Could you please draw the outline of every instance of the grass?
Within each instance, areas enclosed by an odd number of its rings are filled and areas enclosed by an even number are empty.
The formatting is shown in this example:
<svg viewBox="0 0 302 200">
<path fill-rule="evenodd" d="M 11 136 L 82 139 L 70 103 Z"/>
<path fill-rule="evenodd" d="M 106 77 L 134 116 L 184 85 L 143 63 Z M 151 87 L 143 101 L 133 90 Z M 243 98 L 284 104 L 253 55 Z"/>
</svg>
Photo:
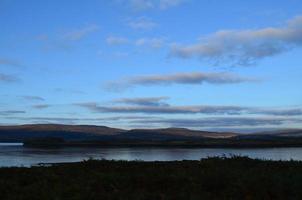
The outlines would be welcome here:
<svg viewBox="0 0 302 200">
<path fill-rule="evenodd" d="M 233 199 L 302 199 L 302 162 L 294 161 L 265 161 L 252 159 L 245 157 L 234 157 L 230 158 L 220 158 L 216 157 L 195 161 L 156 162 L 89 160 L 78 163 L 57 164 L 47 167 L 40 166 L 28 168 L 0 168 L 0 199 L 4 200 L 9 199 L 51 200 L 70 199 L 99 199 L 131 199 L 131 200 L 142 199 Z"/>
</svg>

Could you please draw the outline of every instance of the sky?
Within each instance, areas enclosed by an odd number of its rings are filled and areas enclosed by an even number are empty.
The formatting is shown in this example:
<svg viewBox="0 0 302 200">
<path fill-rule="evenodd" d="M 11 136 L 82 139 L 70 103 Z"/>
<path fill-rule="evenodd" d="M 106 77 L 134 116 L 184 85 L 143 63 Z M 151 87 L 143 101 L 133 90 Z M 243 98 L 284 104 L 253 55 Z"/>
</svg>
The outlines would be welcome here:
<svg viewBox="0 0 302 200">
<path fill-rule="evenodd" d="M 9 0 L 0 0 L 0 125 L 47 123 L 103 125 L 125 129 L 179 127 L 203 130 L 239 131 L 243 132 L 278 129 L 302 128 L 302 2 L 298 0 L 257 0 L 251 1 L 231 0 L 227 1 L 209 0 L 95 0 L 81 1 L 59 0 L 29 0 L 25 1 Z"/>
</svg>

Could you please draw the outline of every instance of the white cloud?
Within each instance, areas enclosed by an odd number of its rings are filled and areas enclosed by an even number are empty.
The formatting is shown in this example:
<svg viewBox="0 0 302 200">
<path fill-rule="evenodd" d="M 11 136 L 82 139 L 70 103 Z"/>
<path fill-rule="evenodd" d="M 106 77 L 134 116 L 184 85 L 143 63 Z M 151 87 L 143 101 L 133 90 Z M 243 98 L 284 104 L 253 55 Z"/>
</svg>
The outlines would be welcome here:
<svg viewBox="0 0 302 200">
<path fill-rule="evenodd" d="M 284 125 L 294 124 L 301 123 L 302 120 L 300 118 L 268 117 L 256 117 L 258 118 L 252 117 L 207 117 L 205 118 L 188 118 L 154 119 L 147 119 L 135 120 L 128 122 L 135 124 L 161 125 L 165 125 L 171 127 L 175 127 L 198 128 L 203 128 L 207 127 L 212 128 L 235 127 L 259 127 L 263 128 L 266 126 L 271 126 L 276 127 Z"/>
<path fill-rule="evenodd" d="M 98 29 L 99 31 L 99 26 L 92 24 L 94 25 L 91 25 L 84 27 L 80 29 L 75 30 L 65 33 L 63 36 L 64 39 L 74 41 L 79 40 L 91 33 L 96 32 Z"/>
<path fill-rule="evenodd" d="M 110 36 L 106 38 L 106 42 L 110 45 L 118 45 L 127 44 L 129 41 L 127 38 L 121 37 Z"/>
<path fill-rule="evenodd" d="M 131 98 L 124 98 L 118 99 L 113 101 L 113 103 L 118 103 L 134 105 L 145 106 L 165 106 L 168 104 L 162 101 L 168 99 L 168 97 L 164 96 L 160 97 L 149 97 Z"/>
<path fill-rule="evenodd" d="M 184 0 L 160 0 L 159 3 L 159 8 L 163 10 L 168 8 L 177 6 L 184 2 Z"/>
<path fill-rule="evenodd" d="M 302 16 L 299 16 L 288 21 L 286 25 L 282 27 L 270 27 L 253 30 L 222 30 L 202 38 L 197 43 L 189 45 L 173 45 L 171 49 L 171 55 L 182 58 L 188 58 L 197 57 L 204 60 L 209 60 L 217 64 L 222 63 L 226 63 L 234 65 L 248 65 L 253 64 L 259 60 L 277 55 L 297 47 L 301 47 L 302 43 Z"/>
<path fill-rule="evenodd" d="M 158 24 L 149 19 L 145 17 L 139 17 L 139 18 L 132 20 L 131 20 L 127 23 L 128 25 L 129 26 L 134 29 L 149 30 L 150 30 L 156 27 L 157 25 Z"/>
<path fill-rule="evenodd" d="M 120 91 L 129 88 L 139 86 L 145 86 L 164 85 L 182 84 L 199 85 L 204 83 L 213 84 L 236 84 L 244 82 L 253 82 L 258 80 L 250 78 L 242 77 L 234 74 L 223 72 L 217 73 L 209 73 L 193 72 L 191 73 L 181 73 L 166 75 L 159 75 L 139 76 L 122 79 L 118 81 L 113 81 L 108 83 L 105 87 L 107 90 L 114 91 Z"/>
<path fill-rule="evenodd" d="M 184 0 L 124 0 L 123 2 L 127 3 L 133 10 L 138 11 L 142 11 L 150 9 L 157 9 L 164 10 L 173 7 L 178 6 L 186 1 Z"/>
<path fill-rule="evenodd" d="M 126 57 L 130 54 L 128 52 L 124 52 L 116 51 L 118 52 L 114 52 L 113 55 L 116 57 Z"/>
<path fill-rule="evenodd" d="M 154 3 L 153 0 L 129 0 L 130 5 L 133 9 L 138 11 L 143 10 L 149 9 L 154 7 Z"/>
<path fill-rule="evenodd" d="M 164 39 L 162 38 L 140 38 L 135 41 L 135 44 L 138 46 L 145 46 L 153 48 L 161 48 L 164 44 Z"/>
<path fill-rule="evenodd" d="M 178 114 L 194 114 L 217 115 L 232 115 L 230 116 L 239 115 L 253 115 L 276 116 L 288 117 L 293 116 L 302 116 L 302 108 L 275 109 L 271 109 L 255 107 L 234 106 L 224 105 L 191 105 L 179 106 L 171 105 L 167 103 L 163 102 L 163 98 L 158 99 L 154 98 L 125 98 L 117 101 L 112 101 L 118 103 L 126 104 L 128 105 L 108 106 L 103 106 L 96 103 L 80 103 L 76 105 L 89 109 L 95 112 L 106 113 L 131 113 L 154 114 L 169 114 L 173 115 Z"/>
</svg>

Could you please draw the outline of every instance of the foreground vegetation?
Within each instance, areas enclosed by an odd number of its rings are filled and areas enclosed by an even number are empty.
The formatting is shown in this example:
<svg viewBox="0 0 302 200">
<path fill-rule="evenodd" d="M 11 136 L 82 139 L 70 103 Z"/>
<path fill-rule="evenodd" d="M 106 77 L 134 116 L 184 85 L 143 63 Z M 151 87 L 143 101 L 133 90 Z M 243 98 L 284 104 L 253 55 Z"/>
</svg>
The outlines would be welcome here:
<svg viewBox="0 0 302 200">
<path fill-rule="evenodd" d="M 46 199 L 44 200 L 77 199 L 155 199 L 302 199 L 302 162 L 294 161 L 267 161 L 255 160 L 244 157 L 220 158 L 215 157 L 197 161 L 154 162 L 128 161 L 103 161 L 90 160 L 77 163 L 56 164 L 51 166 L 39 166 L 28 168 L 0 168 L 0 192 L 2 200 L 9 199 Z"/>
</svg>

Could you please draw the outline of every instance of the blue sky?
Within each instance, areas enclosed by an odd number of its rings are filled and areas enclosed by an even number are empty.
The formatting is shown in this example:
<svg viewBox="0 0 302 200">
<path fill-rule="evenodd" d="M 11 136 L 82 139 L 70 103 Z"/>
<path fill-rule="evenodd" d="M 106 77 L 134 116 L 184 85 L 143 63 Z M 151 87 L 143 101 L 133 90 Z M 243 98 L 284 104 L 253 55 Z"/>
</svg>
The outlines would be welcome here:
<svg viewBox="0 0 302 200">
<path fill-rule="evenodd" d="M 124 128 L 183 127 L 210 130 L 257 130 L 277 128 L 302 128 L 302 67 L 302 4 L 300 0 L 274 1 L 265 0 L 246 1 L 232 0 L 228 1 L 206 0 L 100 0 L 79 1 L 37 0 L 19 1 L 15 0 L 0 0 L 0 124 L 50 123 L 85 124 L 105 125 Z"/>
</svg>

